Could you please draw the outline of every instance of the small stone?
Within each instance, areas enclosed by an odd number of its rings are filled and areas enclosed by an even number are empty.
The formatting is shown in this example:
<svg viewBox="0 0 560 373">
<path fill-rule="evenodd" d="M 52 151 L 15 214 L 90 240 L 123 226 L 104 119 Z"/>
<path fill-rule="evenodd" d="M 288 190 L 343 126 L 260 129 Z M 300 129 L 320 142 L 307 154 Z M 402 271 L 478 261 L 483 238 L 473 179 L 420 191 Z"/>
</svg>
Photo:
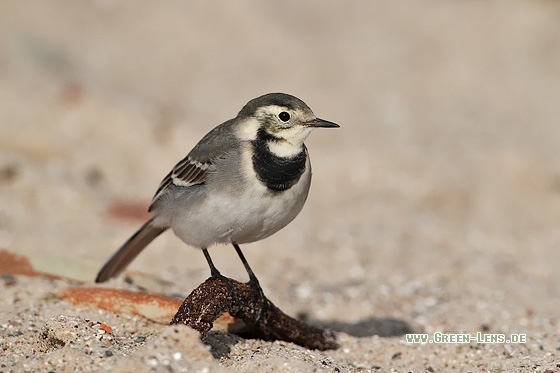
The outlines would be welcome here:
<svg viewBox="0 0 560 373">
<path fill-rule="evenodd" d="M 17 282 L 17 280 L 15 276 L 9 273 L 3 273 L 1 277 L 4 282 L 6 286 L 12 286 L 16 284 Z"/>
<path fill-rule="evenodd" d="M 157 367 L 158 365 L 158 361 L 155 357 L 151 357 L 146 360 L 146 362 L 147 364 L 152 367 Z"/>
<path fill-rule="evenodd" d="M 104 323 L 101 323 L 100 325 L 100 329 L 104 331 L 105 333 L 110 334 L 112 330 L 112 328 Z"/>
</svg>

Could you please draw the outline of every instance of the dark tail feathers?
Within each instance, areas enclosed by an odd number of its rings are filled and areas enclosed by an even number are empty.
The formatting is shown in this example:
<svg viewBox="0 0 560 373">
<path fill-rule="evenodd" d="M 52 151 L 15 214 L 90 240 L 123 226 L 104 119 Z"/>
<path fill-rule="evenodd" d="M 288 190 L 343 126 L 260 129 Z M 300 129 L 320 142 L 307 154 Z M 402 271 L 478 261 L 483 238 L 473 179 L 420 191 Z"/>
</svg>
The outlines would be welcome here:
<svg viewBox="0 0 560 373">
<path fill-rule="evenodd" d="M 95 282 L 104 282 L 121 273 L 144 248 L 154 239 L 167 229 L 154 226 L 153 223 L 153 219 L 150 219 L 131 237 L 126 241 L 110 259 L 106 262 L 97 275 Z"/>
</svg>

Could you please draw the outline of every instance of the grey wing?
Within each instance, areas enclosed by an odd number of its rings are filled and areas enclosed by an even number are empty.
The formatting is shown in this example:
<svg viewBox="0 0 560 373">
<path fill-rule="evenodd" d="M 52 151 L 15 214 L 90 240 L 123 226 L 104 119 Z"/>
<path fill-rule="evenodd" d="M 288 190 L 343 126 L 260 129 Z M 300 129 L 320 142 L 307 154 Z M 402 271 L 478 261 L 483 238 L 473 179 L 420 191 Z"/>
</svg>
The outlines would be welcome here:
<svg viewBox="0 0 560 373">
<path fill-rule="evenodd" d="M 239 143 L 234 133 L 233 125 L 233 121 L 228 121 L 218 126 L 208 133 L 191 151 L 187 156 L 176 165 L 166 176 L 160 184 L 152 200 L 149 211 L 153 210 L 155 202 L 170 191 L 173 186 L 186 188 L 195 185 L 202 184 L 205 182 L 207 175 L 215 169 L 215 161 L 234 149 Z"/>
</svg>

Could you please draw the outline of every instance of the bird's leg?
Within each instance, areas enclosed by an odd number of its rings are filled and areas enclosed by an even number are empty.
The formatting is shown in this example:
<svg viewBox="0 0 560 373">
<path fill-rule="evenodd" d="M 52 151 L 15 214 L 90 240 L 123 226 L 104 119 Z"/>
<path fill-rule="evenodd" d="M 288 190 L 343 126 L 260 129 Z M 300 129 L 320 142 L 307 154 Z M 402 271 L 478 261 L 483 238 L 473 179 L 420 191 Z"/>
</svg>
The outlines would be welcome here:
<svg viewBox="0 0 560 373">
<path fill-rule="evenodd" d="M 247 272 L 249 276 L 249 281 L 248 283 L 259 298 L 261 304 L 257 313 L 256 318 L 255 324 L 260 320 L 266 304 L 266 299 L 263 291 L 257 278 L 248 263 L 238 244 L 233 241 L 233 245 Z"/>
<path fill-rule="evenodd" d="M 215 266 L 206 248 L 202 248 L 203 253 L 206 259 L 211 271 L 211 278 L 219 279 L 221 281 L 225 284 L 235 304 L 239 301 L 234 288 L 236 286 L 226 277 L 222 275 L 218 269 Z"/>
</svg>

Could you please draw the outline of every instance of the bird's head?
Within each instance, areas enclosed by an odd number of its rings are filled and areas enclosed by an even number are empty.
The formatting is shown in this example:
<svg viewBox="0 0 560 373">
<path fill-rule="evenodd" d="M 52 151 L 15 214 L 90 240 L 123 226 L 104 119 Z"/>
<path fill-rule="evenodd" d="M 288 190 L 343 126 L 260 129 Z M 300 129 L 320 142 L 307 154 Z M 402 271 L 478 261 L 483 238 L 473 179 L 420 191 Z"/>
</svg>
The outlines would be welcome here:
<svg viewBox="0 0 560 373">
<path fill-rule="evenodd" d="M 327 128 L 337 128 L 339 125 L 316 117 L 312 110 L 301 100 L 296 97 L 287 94 L 279 93 L 269 93 L 252 100 L 247 103 L 238 114 L 237 118 L 246 124 L 241 129 L 245 138 L 253 140 L 260 137 L 271 142 L 286 143 L 296 148 L 300 148 L 312 129 L 320 127 Z"/>
</svg>

